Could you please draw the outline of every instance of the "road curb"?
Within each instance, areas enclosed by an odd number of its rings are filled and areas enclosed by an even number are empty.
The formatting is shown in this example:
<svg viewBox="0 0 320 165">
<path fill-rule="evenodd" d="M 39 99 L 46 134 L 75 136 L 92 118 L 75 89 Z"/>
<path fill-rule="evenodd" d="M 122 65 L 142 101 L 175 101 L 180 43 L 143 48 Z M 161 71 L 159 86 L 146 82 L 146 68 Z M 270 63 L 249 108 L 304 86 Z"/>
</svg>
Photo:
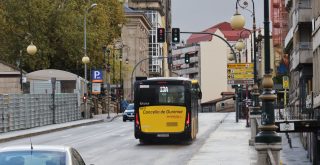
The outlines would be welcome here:
<svg viewBox="0 0 320 165">
<path fill-rule="evenodd" d="M 115 119 L 123 115 L 121 114 L 119 114 L 114 116 L 110 119 L 106 119 L 103 121 L 107 122 L 111 122 Z"/>
<path fill-rule="evenodd" d="M 101 123 L 105 121 L 103 120 L 95 120 L 97 121 L 92 121 L 84 123 L 76 124 L 62 127 L 56 128 L 51 129 L 37 132 L 29 133 L 24 134 L 11 137 L 5 138 L 0 139 L 0 143 L 8 142 L 11 141 L 23 138 L 35 136 L 44 134 L 48 133 L 55 132 L 68 129 L 82 126 L 94 124 Z"/>
</svg>

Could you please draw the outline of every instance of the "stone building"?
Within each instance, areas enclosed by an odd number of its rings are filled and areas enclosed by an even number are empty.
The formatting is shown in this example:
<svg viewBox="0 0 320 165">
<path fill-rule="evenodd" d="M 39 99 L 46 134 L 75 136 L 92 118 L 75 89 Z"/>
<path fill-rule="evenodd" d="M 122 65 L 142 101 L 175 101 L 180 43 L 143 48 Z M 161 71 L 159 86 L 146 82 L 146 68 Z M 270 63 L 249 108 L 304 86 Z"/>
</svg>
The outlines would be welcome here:
<svg viewBox="0 0 320 165">
<path fill-rule="evenodd" d="M 126 23 L 123 25 L 121 37 L 122 47 L 122 58 L 123 64 L 121 70 L 122 74 L 123 86 L 123 95 L 124 99 L 128 100 L 132 100 L 132 87 L 135 77 L 147 77 L 149 74 L 149 68 L 148 51 L 149 43 L 148 39 L 149 35 L 149 32 L 151 28 L 151 22 L 147 18 L 144 12 L 132 9 L 127 6 L 124 6 L 126 19 L 127 19 Z M 140 65 L 135 68 L 136 64 L 140 62 L 142 60 L 143 60 Z M 124 63 L 126 60 L 128 63 Z"/>
</svg>

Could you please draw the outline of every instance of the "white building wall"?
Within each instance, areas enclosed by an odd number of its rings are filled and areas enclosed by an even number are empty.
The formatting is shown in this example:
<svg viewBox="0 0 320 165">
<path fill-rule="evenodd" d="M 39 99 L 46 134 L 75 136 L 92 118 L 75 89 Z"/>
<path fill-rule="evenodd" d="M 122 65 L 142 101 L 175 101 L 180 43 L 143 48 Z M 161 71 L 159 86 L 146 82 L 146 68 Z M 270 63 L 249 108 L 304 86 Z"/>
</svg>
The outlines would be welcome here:
<svg viewBox="0 0 320 165">
<path fill-rule="evenodd" d="M 227 57 L 229 50 L 228 46 L 219 38 L 213 37 L 212 41 L 206 42 L 200 42 L 201 62 L 201 88 L 203 95 L 201 102 L 205 102 L 216 99 L 221 97 L 221 92 L 228 91 L 227 78 Z M 218 31 L 217 34 L 223 36 L 223 34 Z"/>
</svg>

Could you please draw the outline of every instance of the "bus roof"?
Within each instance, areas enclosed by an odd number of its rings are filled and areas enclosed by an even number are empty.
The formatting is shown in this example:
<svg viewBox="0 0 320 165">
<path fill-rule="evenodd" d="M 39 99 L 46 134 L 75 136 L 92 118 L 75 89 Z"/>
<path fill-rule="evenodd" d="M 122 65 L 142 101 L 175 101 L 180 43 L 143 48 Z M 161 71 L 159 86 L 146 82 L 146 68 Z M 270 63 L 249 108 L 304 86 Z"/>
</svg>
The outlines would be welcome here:
<svg viewBox="0 0 320 165">
<path fill-rule="evenodd" d="M 153 77 L 151 78 L 146 79 L 149 80 L 155 80 L 153 81 L 162 80 L 173 80 L 188 81 L 193 81 L 191 79 L 183 77 Z"/>
<path fill-rule="evenodd" d="M 194 79 L 191 80 L 192 84 L 198 84 L 200 82 L 198 80 Z"/>
</svg>

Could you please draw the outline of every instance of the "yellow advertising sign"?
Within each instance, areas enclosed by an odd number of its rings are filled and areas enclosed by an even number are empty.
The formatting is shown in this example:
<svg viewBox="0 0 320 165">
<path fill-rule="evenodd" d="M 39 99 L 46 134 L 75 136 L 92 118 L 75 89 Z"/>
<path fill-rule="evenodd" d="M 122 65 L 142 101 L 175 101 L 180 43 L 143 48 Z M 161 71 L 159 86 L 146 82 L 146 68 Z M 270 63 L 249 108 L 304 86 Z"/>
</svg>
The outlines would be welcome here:
<svg viewBox="0 0 320 165">
<path fill-rule="evenodd" d="M 186 116 L 186 107 L 180 106 L 144 106 L 146 107 L 141 107 L 139 108 L 139 112 L 141 127 L 142 132 L 151 133 L 160 133 L 164 132 L 168 133 L 173 132 L 180 132 L 184 131 Z"/>
<path fill-rule="evenodd" d="M 253 69 L 254 67 L 253 63 L 229 63 L 228 65 L 227 63 L 227 68 L 230 69 L 239 69 L 252 68 Z"/>
<path fill-rule="evenodd" d="M 254 76 L 254 67 L 253 63 L 230 63 L 232 64 L 227 64 L 227 74 L 228 84 L 240 83 L 241 85 L 243 83 L 254 82 L 250 80 L 253 80 Z"/>
<path fill-rule="evenodd" d="M 287 76 L 283 76 L 283 88 L 285 89 L 289 89 L 289 77 Z"/>
<path fill-rule="evenodd" d="M 253 79 L 254 77 L 254 75 L 252 74 L 235 74 L 228 76 L 228 80 L 232 79 L 236 80 L 234 79 Z"/>
<path fill-rule="evenodd" d="M 253 68 L 250 68 L 246 69 L 228 69 L 228 74 L 229 74 L 242 73 L 240 74 L 245 73 L 249 73 L 253 74 Z"/>
</svg>

